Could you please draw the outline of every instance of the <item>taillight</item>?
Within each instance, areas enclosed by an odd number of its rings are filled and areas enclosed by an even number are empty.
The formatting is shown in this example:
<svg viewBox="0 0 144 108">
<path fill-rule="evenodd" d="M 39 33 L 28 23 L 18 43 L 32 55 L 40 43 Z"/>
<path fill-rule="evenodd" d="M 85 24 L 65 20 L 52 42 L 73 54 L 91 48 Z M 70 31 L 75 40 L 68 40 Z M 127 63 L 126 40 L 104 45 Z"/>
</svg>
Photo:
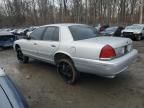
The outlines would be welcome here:
<svg viewBox="0 0 144 108">
<path fill-rule="evenodd" d="M 102 48 L 99 58 L 100 56 L 100 59 L 107 60 L 109 60 L 115 57 L 116 55 L 115 50 L 109 45 L 107 45 Z"/>
</svg>

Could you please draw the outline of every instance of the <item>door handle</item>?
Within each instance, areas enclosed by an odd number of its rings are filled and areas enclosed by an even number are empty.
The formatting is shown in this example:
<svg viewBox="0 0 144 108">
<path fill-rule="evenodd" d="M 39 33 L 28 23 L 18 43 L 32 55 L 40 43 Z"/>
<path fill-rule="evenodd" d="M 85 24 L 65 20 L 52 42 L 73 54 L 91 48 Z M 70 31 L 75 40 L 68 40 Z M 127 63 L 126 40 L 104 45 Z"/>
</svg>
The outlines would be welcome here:
<svg viewBox="0 0 144 108">
<path fill-rule="evenodd" d="M 37 43 L 33 43 L 33 45 L 37 45 Z"/>
<path fill-rule="evenodd" d="M 57 47 L 55 45 L 51 45 L 51 47 Z"/>
</svg>

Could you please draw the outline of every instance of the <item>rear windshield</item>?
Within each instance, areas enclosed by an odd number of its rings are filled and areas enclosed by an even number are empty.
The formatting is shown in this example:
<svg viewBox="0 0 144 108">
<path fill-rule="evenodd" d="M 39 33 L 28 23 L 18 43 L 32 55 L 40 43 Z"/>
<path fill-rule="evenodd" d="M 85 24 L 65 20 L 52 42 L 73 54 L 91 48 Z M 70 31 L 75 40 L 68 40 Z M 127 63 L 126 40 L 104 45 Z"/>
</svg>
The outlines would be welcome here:
<svg viewBox="0 0 144 108">
<path fill-rule="evenodd" d="M 96 29 L 93 27 L 85 25 L 73 25 L 75 26 L 70 26 L 69 28 L 71 33 L 72 33 L 73 38 L 75 41 L 78 40 L 82 40 L 92 38 L 94 38 L 98 36 L 97 33 Z"/>
<path fill-rule="evenodd" d="M 106 31 L 113 31 L 113 32 L 117 30 L 118 27 L 110 27 L 105 30 Z"/>
</svg>

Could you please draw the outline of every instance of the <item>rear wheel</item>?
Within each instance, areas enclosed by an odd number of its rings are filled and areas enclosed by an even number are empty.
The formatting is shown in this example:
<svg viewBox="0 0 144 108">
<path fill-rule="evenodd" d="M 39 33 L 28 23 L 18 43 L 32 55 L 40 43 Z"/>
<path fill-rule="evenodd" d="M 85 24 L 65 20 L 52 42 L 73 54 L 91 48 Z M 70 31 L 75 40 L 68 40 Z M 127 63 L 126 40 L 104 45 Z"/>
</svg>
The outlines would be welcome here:
<svg viewBox="0 0 144 108">
<path fill-rule="evenodd" d="M 17 56 L 18 61 L 20 61 L 22 63 L 28 63 L 29 61 L 29 57 L 28 57 L 24 55 L 23 54 L 20 48 L 16 48 Z"/>
<path fill-rule="evenodd" d="M 57 70 L 60 74 L 66 83 L 71 85 L 74 84 L 78 81 L 79 77 L 79 73 L 75 68 L 71 60 L 67 59 L 62 59 L 58 61 L 57 66 Z"/>
</svg>

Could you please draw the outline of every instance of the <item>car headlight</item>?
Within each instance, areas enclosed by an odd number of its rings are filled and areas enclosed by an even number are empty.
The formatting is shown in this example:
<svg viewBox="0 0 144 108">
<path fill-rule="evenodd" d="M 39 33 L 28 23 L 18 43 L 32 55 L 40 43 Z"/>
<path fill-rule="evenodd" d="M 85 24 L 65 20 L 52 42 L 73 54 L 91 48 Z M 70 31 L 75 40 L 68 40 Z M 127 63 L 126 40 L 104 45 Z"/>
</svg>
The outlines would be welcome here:
<svg viewBox="0 0 144 108">
<path fill-rule="evenodd" d="M 140 34 L 140 32 L 135 32 L 132 34 Z"/>
</svg>

